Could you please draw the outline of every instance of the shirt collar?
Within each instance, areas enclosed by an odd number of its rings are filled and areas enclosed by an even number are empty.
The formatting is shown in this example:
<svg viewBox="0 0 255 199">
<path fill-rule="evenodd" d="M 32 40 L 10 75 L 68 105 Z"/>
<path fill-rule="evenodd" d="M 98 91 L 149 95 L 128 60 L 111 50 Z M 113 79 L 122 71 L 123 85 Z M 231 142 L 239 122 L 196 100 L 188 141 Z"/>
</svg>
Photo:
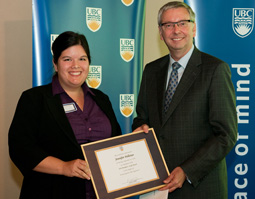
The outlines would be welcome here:
<svg viewBox="0 0 255 199">
<path fill-rule="evenodd" d="M 190 58 L 194 49 L 194 45 L 192 45 L 191 49 L 187 52 L 189 53 L 185 53 L 187 54 L 183 56 L 178 62 L 183 68 L 184 66 L 184 70 L 185 69 Z M 177 62 L 171 57 L 171 53 L 169 56 L 170 56 L 170 66 L 175 62 Z"/>
<path fill-rule="evenodd" d="M 55 74 L 52 79 L 52 88 L 53 96 L 58 95 L 56 94 L 66 93 L 64 89 L 62 87 L 58 79 L 58 75 L 56 74 Z M 94 96 L 96 95 L 92 92 L 92 90 L 87 86 L 86 82 L 84 82 L 81 87 L 82 87 L 83 91 L 84 91 L 84 95 L 87 95 L 85 94 L 89 93 Z"/>
</svg>

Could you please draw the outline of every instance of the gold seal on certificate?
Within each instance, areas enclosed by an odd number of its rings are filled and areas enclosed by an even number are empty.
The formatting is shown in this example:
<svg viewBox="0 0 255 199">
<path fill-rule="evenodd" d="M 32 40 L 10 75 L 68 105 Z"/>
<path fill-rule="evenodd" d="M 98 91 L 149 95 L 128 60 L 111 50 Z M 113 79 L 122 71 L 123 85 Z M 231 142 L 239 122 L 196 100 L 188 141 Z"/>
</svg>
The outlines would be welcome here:
<svg viewBox="0 0 255 199">
<path fill-rule="evenodd" d="M 85 158 L 89 165 L 92 175 L 92 182 L 98 199 L 108 198 L 108 199 L 129 197 L 158 189 L 165 186 L 162 181 L 168 177 L 169 173 L 153 129 L 149 129 L 149 133 L 140 132 L 136 132 L 102 140 L 95 142 L 81 145 Z"/>
</svg>

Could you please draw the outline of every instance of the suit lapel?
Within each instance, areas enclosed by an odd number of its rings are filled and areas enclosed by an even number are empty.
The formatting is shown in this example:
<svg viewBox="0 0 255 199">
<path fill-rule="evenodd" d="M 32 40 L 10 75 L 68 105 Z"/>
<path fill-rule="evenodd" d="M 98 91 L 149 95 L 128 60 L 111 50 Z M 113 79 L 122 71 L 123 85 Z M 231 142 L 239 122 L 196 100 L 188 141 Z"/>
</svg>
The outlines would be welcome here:
<svg viewBox="0 0 255 199">
<path fill-rule="evenodd" d="M 162 117 L 163 105 L 163 101 L 165 94 L 165 89 L 167 78 L 168 69 L 169 65 L 169 55 L 167 55 L 160 64 L 159 69 L 156 75 L 157 83 L 156 87 L 157 91 L 157 100 L 158 108 L 160 120 L 162 123 Z"/>
<path fill-rule="evenodd" d="M 79 146 L 76 139 L 71 126 L 65 114 L 60 97 L 59 96 L 59 95 L 52 96 L 52 94 L 49 95 L 51 96 L 47 96 L 46 99 L 46 103 L 48 106 L 50 112 L 53 116 L 65 135 L 69 138 L 72 143 L 79 148 Z"/>
<path fill-rule="evenodd" d="M 164 124 L 172 114 L 180 102 L 181 100 L 190 88 L 197 77 L 201 70 L 202 69 L 198 66 L 201 64 L 201 55 L 200 51 L 196 48 L 195 48 L 191 57 L 187 65 L 183 75 L 180 82 L 179 83 L 172 100 L 171 102 L 168 110 L 165 117 L 163 119 L 163 126 Z"/>
</svg>

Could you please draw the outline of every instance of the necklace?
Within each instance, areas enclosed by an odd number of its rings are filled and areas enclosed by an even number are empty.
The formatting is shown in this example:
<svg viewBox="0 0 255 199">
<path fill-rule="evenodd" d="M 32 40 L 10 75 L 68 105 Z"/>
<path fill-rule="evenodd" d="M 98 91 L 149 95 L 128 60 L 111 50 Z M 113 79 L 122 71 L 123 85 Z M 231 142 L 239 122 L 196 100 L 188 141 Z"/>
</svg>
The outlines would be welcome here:
<svg viewBox="0 0 255 199">
<path fill-rule="evenodd" d="M 84 95 L 83 91 L 79 92 L 78 94 L 74 93 L 70 93 L 68 94 L 71 99 L 72 97 L 72 99 L 79 107 L 83 112 L 84 100 Z"/>
</svg>

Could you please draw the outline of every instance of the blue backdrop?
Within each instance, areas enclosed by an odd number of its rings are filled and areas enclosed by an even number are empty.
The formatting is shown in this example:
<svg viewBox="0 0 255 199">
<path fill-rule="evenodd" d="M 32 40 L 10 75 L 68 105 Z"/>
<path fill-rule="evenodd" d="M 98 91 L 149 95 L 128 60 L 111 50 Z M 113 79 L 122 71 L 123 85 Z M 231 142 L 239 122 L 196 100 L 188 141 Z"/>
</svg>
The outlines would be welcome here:
<svg viewBox="0 0 255 199">
<path fill-rule="evenodd" d="M 108 1 L 96 0 L 65 0 L 64 2 L 61 0 L 33 0 L 33 86 L 38 86 L 51 82 L 53 71 L 51 45 L 55 38 L 61 33 L 65 31 L 70 30 L 84 34 L 88 41 L 91 52 L 91 61 L 90 71 L 87 80 L 88 86 L 100 89 L 108 95 L 113 105 L 114 110 L 122 129 L 123 133 L 127 133 L 131 132 L 132 121 L 135 116 L 135 107 L 143 66 L 144 19 L 145 15 L 145 0 L 112 0 Z"/>
<path fill-rule="evenodd" d="M 238 140 L 236 146 L 227 157 L 229 186 L 229 199 L 233 198 L 236 199 L 255 198 L 255 183 L 254 179 L 255 173 L 255 162 L 254 158 L 255 152 L 255 119 L 254 94 L 255 86 L 254 82 L 255 50 L 255 32 L 253 31 L 254 25 L 254 14 L 255 0 L 215 0 L 211 1 L 199 0 L 185 0 L 186 3 L 190 5 L 196 14 L 197 34 L 195 41 L 196 46 L 201 50 L 205 52 L 213 55 L 227 62 L 231 68 L 232 74 L 232 80 L 236 90 L 237 111 L 238 123 Z"/>
<path fill-rule="evenodd" d="M 135 112 L 135 106 L 143 68 L 143 54 L 145 7 L 145 0 L 109 0 L 105 1 L 99 0 L 39 0 L 32 0 L 33 18 L 33 86 L 38 86 L 50 83 L 53 72 L 51 45 L 55 38 L 61 33 L 69 30 L 81 33 L 85 35 L 89 43 L 91 55 L 91 62 L 89 74 L 87 80 L 87 84 L 91 87 L 100 89 L 108 95 L 112 103 L 114 111 L 121 126 L 123 134 L 131 132 L 131 127 Z"/>
</svg>

